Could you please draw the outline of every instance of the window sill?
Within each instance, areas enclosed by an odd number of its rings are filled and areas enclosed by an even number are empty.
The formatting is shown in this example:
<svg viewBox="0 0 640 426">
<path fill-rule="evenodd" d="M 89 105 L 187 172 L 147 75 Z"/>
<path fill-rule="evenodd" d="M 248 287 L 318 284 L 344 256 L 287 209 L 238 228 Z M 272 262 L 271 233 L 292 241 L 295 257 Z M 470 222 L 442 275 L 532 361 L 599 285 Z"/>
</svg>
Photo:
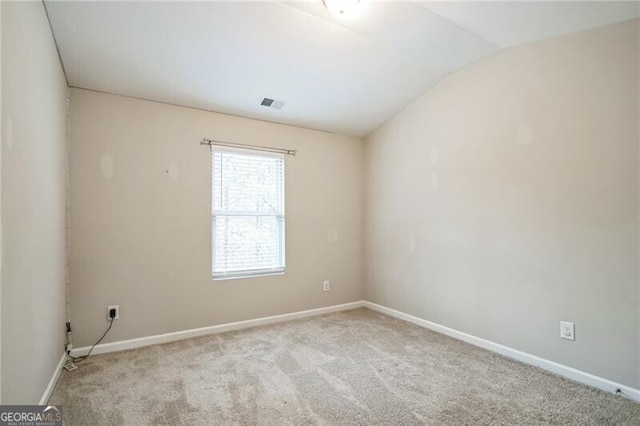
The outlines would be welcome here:
<svg viewBox="0 0 640 426">
<path fill-rule="evenodd" d="M 247 279 L 264 277 L 269 276 L 284 275 L 286 271 L 282 270 L 283 271 L 279 271 L 250 274 L 252 273 L 243 274 L 239 274 L 220 276 L 212 276 L 212 281 L 221 281 L 241 279 Z"/>
</svg>

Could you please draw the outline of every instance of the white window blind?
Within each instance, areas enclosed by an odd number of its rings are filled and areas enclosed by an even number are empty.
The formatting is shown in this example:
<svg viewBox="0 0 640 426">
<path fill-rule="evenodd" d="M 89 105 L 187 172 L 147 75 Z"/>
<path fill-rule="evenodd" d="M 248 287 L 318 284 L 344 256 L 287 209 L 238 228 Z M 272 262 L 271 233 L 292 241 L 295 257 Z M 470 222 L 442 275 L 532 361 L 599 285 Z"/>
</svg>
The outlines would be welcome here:
<svg viewBox="0 0 640 426">
<path fill-rule="evenodd" d="M 215 147 L 212 152 L 212 274 L 214 279 L 228 278 L 281 273 L 285 271 L 285 237 L 284 186 L 284 157 L 279 154 L 266 154 Z"/>
</svg>

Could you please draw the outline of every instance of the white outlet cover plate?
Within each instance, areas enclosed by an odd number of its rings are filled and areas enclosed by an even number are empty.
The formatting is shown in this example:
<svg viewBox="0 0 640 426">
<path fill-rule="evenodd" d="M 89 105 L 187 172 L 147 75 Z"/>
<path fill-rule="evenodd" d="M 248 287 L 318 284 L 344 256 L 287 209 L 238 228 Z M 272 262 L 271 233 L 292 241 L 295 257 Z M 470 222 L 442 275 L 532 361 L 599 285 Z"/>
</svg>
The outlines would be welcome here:
<svg viewBox="0 0 640 426">
<path fill-rule="evenodd" d="M 568 340 L 575 341 L 575 327 L 574 323 L 570 322 L 562 321 L 560 323 L 560 337 Z"/>
<path fill-rule="evenodd" d="M 111 309 L 116 309 L 116 316 L 114 317 L 114 321 L 115 320 L 119 319 L 119 305 L 109 305 L 107 311 L 107 321 L 110 321 L 110 317 L 109 314 Z"/>
</svg>

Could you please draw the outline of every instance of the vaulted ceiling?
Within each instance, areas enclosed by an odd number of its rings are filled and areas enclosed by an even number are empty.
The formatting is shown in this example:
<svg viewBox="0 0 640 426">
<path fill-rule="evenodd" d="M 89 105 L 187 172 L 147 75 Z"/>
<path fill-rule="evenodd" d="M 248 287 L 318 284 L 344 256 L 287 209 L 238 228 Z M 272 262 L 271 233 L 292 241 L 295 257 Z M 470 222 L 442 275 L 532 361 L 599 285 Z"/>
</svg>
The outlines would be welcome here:
<svg viewBox="0 0 640 426">
<path fill-rule="evenodd" d="M 638 2 L 410 2 L 378 2 L 364 0 L 356 16 L 339 18 L 329 13 L 321 1 L 289 2 L 163 2 L 65 1 L 45 0 L 46 6 L 70 86 L 72 86 L 356 136 L 365 136 L 414 99 L 454 71 L 503 48 L 640 17 Z M 259 106 L 264 97 L 284 101 L 280 110 Z"/>
</svg>

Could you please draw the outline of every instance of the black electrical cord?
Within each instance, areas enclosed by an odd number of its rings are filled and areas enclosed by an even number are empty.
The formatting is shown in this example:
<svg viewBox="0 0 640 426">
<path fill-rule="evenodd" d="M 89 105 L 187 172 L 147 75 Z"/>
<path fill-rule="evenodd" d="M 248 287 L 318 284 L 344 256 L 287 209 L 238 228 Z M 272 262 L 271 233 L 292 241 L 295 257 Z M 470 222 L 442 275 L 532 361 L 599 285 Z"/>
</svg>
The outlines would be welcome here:
<svg viewBox="0 0 640 426">
<path fill-rule="evenodd" d="M 73 357 L 70 355 L 70 351 L 67 352 L 68 357 L 72 360 L 73 363 L 78 363 L 83 361 L 87 359 L 90 355 L 96 345 L 97 345 L 103 340 L 110 330 L 113 324 L 113 322 L 115 318 L 111 317 L 113 318 L 110 318 L 110 323 L 108 327 L 100 339 L 94 344 L 92 346 L 87 354 L 83 356 L 77 357 Z"/>
</svg>

